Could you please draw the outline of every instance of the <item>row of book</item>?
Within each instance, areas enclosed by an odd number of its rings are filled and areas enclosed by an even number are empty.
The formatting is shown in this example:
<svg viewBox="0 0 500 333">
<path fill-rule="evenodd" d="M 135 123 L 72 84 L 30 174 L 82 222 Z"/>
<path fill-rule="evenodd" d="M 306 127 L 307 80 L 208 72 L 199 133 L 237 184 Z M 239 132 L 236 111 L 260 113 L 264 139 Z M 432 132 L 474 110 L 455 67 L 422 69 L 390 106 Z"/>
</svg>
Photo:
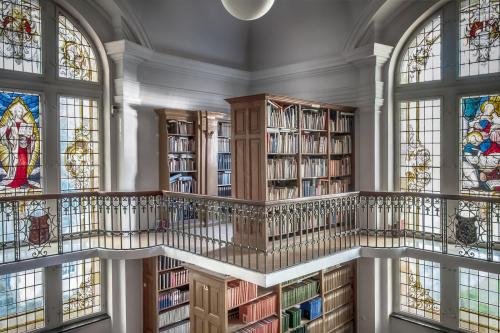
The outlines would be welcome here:
<svg viewBox="0 0 500 333">
<path fill-rule="evenodd" d="M 277 303 L 277 295 L 273 294 L 262 298 L 256 301 L 240 306 L 239 311 L 239 319 L 244 323 L 248 323 L 260 320 L 268 317 L 276 313 Z"/>
<path fill-rule="evenodd" d="M 177 192 L 190 193 L 194 193 L 196 188 L 197 183 L 195 179 L 191 176 L 187 176 L 179 174 L 170 177 L 169 182 L 169 189 L 172 191 Z"/>
<path fill-rule="evenodd" d="M 318 297 L 300 304 L 300 308 L 302 312 L 302 317 L 308 320 L 313 320 L 319 317 L 322 313 L 321 303 L 321 299 L 322 298 Z"/>
<path fill-rule="evenodd" d="M 218 125 L 218 136 L 221 137 L 230 137 L 231 135 L 231 123 L 227 122 L 219 122 Z"/>
<path fill-rule="evenodd" d="M 192 122 L 176 120 L 168 120 L 167 123 L 167 130 L 168 134 L 193 135 L 194 131 L 194 123 Z"/>
<path fill-rule="evenodd" d="M 187 284 L 189 281 L 189 274 L 188 270 L 185 269 L 177 271 L 171 271 L 163 272 L 158 274 L 158 288 L 161 290 Z"/>
<path fill-rule="evenodd" d="M 158 270 L 160 271 L 168 269 L 175 268 L 181 266 L 181 261 L 169 257 L 163 256 L 158 256 L 157 259 Z"/>
<path fill-rule="evenodd" d="M 267 105 L 267 118 L 268 127 L 298 129 L 298 105 L 292 105 L 285 107 L 283 107 L 275 103 L 269 101 Z"/>
<path fill-rule="evenodd" d="M 267 133 L 267 149 L 268 153 L 273 154 L 298 154 L 298 143 L 299 141 L 297 133 L 281 132 L 279 133 Z"/>
<path fill-rule="evenodd" d="M 312 158 L 306 157 L 302 159 L 301 166 L 301 177 L 323 177 L 328 176 L 327 171 L 328 173 L 327 164 L 327 160 L 323 158 Z"/>
<path fill-rule="evenodd" d="M 189 300 L 189 290 L 185 290 L 173 289 L 159 295 L 158 300 L 158 304 L 159 310 L 161 310 L 180 304 L 185 302 Z"/>
<path fill-rule="evenodd" d="M 183 306 L 181 306 L 170 311 L 164 312 L 158 315 L 158 321 L 159 327 L 163 327 L 169 325 L 170 325 L 183 320 L 187 318 L 189 318 L 189 304 Z"/>
<path fill-rule="evenodd" d="M 231 168 L 231 155 L 227 154 L 219 154 L 218 157 L 218 170 L 230 170 Z"/>
<path fill-rule="evenodd" d="M 268 186 L 268 200 L 283 200 L 296 198 L 298 193 L 298 187 L 296 186 Z"/>
<path fill-rule="evenodd" d="M 231 151 L 230 139 L 228 138 L 218 138 L 218 152 L 221 153 L 230 153 Z"/>
<path fill-rule="evenodd" d="M 333 333 L 354 333 L 354 326 L 353 322 L 349 322 L 348 324 L 344 325 L 332 332 Z"/>
<path fill-rule="evenodd" d="M 291 329 L 295 328 L 299 326 L 301 322 L 302 312 L 300 308 L 293 307 L 289 309 L 288 309 L 283 313 L 282 318 L 282 324 L 284 328 Z"/>
<path fill-rule="evenodd" d="M 227 296 L 227 304 L 228 308 L 233 308 L 245 303 L 257 297 L 257 285 L 251 283 L 243 280 L 233 280 L 228 283 Z"/>
<path fill-rule="evenodd" d="M 341 135 L 343 136 L 332 137 L 331 140 L 331 153 L 334 154 L 350 154 L 352 151 L 352 139 L 350 135 Z"/>
<path fill-rule="evenodd" d="M 307 154 L 327 154 L 327 137 L 319 135 L 311 134 L 302 134 L 301 139 L 301 149 L 302 153 Z"/>
<path fill-rule="evenodd" d="M 340 288 L 329 293 L 324 297 L 324 307 L 326 313 L 332 310 L 348 303 L 352 301 L 353 291 L 351 285 L 347 285 L 347 286 Z"/>
<path fill-rule="evenodd" d="M 184 321 L 181 324 L 170 327 L 160 330 L 160 333 L 190 333 L 190 321 L 188 320 Z"/>
<path fill-rule="evenodd" d="M 318 294 L 319 290 L 319 281 L 316 279 L 309 278 L 295 284 L 287 286 L 283 288 L 281 297 L 282 307 L 284 309 L 296 304 L 300 303 Z"/>
<path fill-rule="evenodd" d="M 192 171 L 196 169 L 194 155 L 188 154 L 175 155 L 169 154 L 168 157 L 169 168 L 170 172 Z"/>
<path fill-rule="evenodd" d="M 279 322 L 278 318 L 268 318 L 270 319 L 265 319 L 249 326 L 239 330 L 235 332 L 237 333 L 278 333 L 279 327 Z"/>
<path fill-rule="evenodd" d="M 307 333 L 323 333 L 323 319 L 319 319 L 312 322 L 308 323 L 307 328 Z"/>
<path fill-rule="evenodd" d="M 330 189 L 330 193 L 332 194 L 349 192 L 351 183 L 350 179 L 332 179 L 331 182 Z"/>
<path fill-rule="evenodd" d="M 349 176 L 351 173 L 351 157 L 347 156 L 341 159 L 337 160 L 330 160 L 330 176 L 334 177 L 343 176 Z"/>
<path fill-rule="evenodd" d="M 218 189 L 218 196 L 225 197 L 230 197 L 231 195 L 231 187 L 230 185 L 226 185 L 224 186 L 219 186 Z"/>
<path fill-rule="evenodd" d="M 351 282 L 353 274 L 351 266 L 345 266 L 327 273 L 324 276 L 323 281 L 325 289 L 325 293 Z"/>
<path fill-rule="evenodd" d="M 353 304 L 351 303 L 335 311 L 331 312 L 324 317 L 324 321 L 325 331 L 329 332 L 333 330 L 337 329 L 344 325 L 353 320 L 354 317 Z"/>
<path fill-rule="evenodd" d="M 328 194 L 329 186 L 329 181 L 325 179 L 310 179 L 308 180 L 302 180 L 302 196 L 305 197 L 324 195 Z"/>
<path fill-rule="evenodd" d="M 223 172 L 219 172 L 218 175 L 218 184 L 221 185 L 230 185 L 231 181 L 231 173 Z"/>
<path fill-rule="evenodd" d="M 330 120 L 330 131 L 332 132 L 343 133 L 351 132 L 353 128 L 353 125 L 354 119 L 353 115 L 342 113 L 338 111 L 334 111 L 331 113 Z"/>
<path fill-rule="evenodd" d="M 185 137 L 172 136 L 168 136 L 168 146 L 169 152 L 193 152 L 195 149 L 195 143 L 194 139 Z"/>
<path fill-rule="evenodd" d="M 327 120 L 327 114 L 324 110 L 308 109 L 302 109 L 302 129 L 322 130 L 326 130 Z"/>
<path fill-rule="evenodd" d="M 286 158 L 274 158 L 276 159 L 271 158 L 267 160 L 267 179 L 270 180 L 275 179 L 279 180 L 286 179 L 295 179 L 297 176 L 297 160 L 293 157 Z"/>
<path fill-rule="evenodd" d="M 273 221 L 272 223 L 268 223 L 268 235 L 273 236 L 293 234 L 300 231 L 304 231 L 310 229 L 314 229 L 320 227 L 325 226 L 327 219 L 327 215 L 323 214 L 311 216 L 315 212 L 311 212 L 308 216 L 304 217 L 299 220 Z"/>
</svg>

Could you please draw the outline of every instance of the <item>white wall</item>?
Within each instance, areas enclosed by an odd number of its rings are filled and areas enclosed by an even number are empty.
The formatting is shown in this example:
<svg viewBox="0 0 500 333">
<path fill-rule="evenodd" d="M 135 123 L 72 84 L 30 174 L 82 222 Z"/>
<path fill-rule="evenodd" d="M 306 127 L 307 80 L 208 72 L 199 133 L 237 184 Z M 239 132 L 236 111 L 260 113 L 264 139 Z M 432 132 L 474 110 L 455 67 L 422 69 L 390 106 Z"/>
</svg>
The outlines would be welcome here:
<svg viewBox="0 0 500 333">
<path fill-rule="evenodd" d="M 400 332 L 409 333 L 435 333 L 439 331 L 437 331 L 431 328 L 425 327 L 417 324 L 402 320 L 397 318 L 391 317 L 390 320 L 390 332 L 393 333 L 402 333 Z"/>
</svg>

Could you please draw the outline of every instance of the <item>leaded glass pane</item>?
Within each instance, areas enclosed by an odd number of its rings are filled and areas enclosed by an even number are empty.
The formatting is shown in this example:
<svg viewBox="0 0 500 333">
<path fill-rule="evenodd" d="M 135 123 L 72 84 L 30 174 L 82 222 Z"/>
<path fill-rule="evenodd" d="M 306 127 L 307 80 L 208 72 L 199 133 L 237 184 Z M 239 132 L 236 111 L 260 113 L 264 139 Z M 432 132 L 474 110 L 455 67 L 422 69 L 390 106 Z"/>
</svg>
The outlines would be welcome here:
<svg viewBox="0 0 500 333">
<path fill-rule="evenodd" d="M 500 72 L 500 0 L 461 0 L 460 17 L 460 76 L 471 76 Z"/>
<path fill-rule="evenodd" d="M 99 189 L 99 128 L 98 105 L 96 100 L 86 98 L 68 97 L 60 97 L 60 118 L 59 116 L 60 127 L 61 192 L 69 192 L 94 191 Z"/>
<path fill-rule="evenodd" d="M 0 195 L 22 195 L 41 192 L 41 159 L 42 153 L 40 99 L 40 95 L 24 93 L 4 91 L 0 91 Z"/>
<path fill-rule="evenodd" d="M 91 258 L 62 264 L 62 285 L 63 317 L 63 321 L 66 321 L 93 314 L 101 311 L 101 270 L 99 258 Z"/>
<path fill-rule="evenodd" d="M 439 193 L 440 189 L 440 123 L 441 103 L 439 99 L 407 101 L 400 103 L 400 185 L 401 191 L 416 192 L 424 192 Z"/>
<path fill-rule="evenodd" d="M 462 193 L 493 194 L 500 192 L 500 95 L 483 95 L 485 96 L 467 97 L 461 99 L 461 170 L 461 178 L 460 180 Z"/>
<path fill-rule="evenodd" d="M 437 15 L 424 24 L 423 28 L 412 38 L 403 55 L 400 65 L 400 83 L 404 84 L 437 80 L 441 80 L 441 16 Z"/>
<path fill-rule="evenodd" d="M 400 260 L 400 310 L 408 313 L 437 321 L 440 321 L 440 263 L 407 257 Z"/>
<path fill-rule="evenodd" d="M 44 305 L 44 282 L 43 269 L 36 269 L 1 275 L 0 278 L 0 332 L 11 333 L 19 333 L 31 331 L 43 328 L 45 326 Z"/>
<path fill-rule="evenodd" d="M 460 328 L 474 332 L 500 332 L 500 305 L 499 301 L 500 295 L 499 291 L 500 279 L 498 274 L 466 268 L 460 268 L 460 280 L 459 284 L 460 290 L 459 302 L 460 310 Z"/>
<path fill-rule="evenodd" d="M 69 19 L 63 15 L 59 15 L 58 21 L 59 39 L 59 76 L 63 78 L 97 82 L 98 80 L 98 76 L 97 61 L 92 47 L 87 39 Z"/>
<path fill-rule="evenodd" d="M 10 70 L 41 74 L 41 10 L 38 0 L 0 0 L 0 68 Z"/>
</svg>

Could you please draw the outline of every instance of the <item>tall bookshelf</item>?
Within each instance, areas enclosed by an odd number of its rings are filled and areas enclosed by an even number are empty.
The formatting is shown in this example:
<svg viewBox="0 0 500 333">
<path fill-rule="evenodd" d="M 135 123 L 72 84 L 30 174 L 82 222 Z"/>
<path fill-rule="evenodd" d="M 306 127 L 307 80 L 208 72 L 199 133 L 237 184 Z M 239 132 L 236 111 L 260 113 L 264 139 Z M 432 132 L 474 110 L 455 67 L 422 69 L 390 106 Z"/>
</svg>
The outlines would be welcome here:
<svg viewBox="0 0 500 333">
<path fill-rule="evenodd" d="M 232 185 L 233 197 L 246 200 L 268 201 L 308 197 L 354 191 L 354 151 L 354 123 L 355 109 L 352 107 L 314 102 L 287 97 L 264 94 L 226 99 L 231 108 L 232 144 Z M 314 232 L 321 228 L 333 227 L 338 224 L 338 216 L 316 216 L 310 215 L 306 221 L 288 226 L 281 225 L 278 219 L 275 226 L 263 225 L 253 225 L 235 220 L 234 241 L 266 250 L 273 238 L 292 238 L 304 233 Z"/>
<path fill-rule="evenodd" d="M 351 333 L 355 333 L 356 293 L 356 282 L 355 261 L 344 264 L 313 273 L 269 288 L 262 288 L 237 279 L 196 268 L 190 268 L 191 332 L 196 333 L 214 332 L 225 333 L 241 333 L 255 325 L 269 325 L 269 332 L 276 333 Z M 239 294 L 238 287 L 245 291 L 240 298 L 233 296 Z"/>
<path fill-rule="evenodd" d="M 160 164 L 160 183 L 161 189 L 179 192 L 192 193 L 199 193 L 199 169 L 200 163 L 198 151 L 201 146 L 199 130 L 200 113 L 196 111 L 192 111 L 171 109 L 161 109 L 156 111 L 159 116 L 159 122 L 160 152 L 159 156 Z"/>
<path fill-rule="evenodd" d="M 190 332 L 189 299 L 189 271 L 177 260 L 162 256 L 143 259 L 143 333 L 186 333 Z"/>
<path fill-rule="evenodd" d="M 219 120 L 217 126 L 218 149 L 217 162 L 218 190 L 218 196 L 229 197 L 231 196 L 231 123 L 228 116 L 223 118 Z"/>
<path fill-rule="evenodd" d="M 261 94 L 249 96 L 226 99 L 231 106 L 232 146 L 233 163 L 232 167 L 233 183 L 233 196 L 240 199 L 253 200 L 278 200 L 346 192 L 354 190 L 354 107 L 312 102 L 288 97 Z"/>
</svg>

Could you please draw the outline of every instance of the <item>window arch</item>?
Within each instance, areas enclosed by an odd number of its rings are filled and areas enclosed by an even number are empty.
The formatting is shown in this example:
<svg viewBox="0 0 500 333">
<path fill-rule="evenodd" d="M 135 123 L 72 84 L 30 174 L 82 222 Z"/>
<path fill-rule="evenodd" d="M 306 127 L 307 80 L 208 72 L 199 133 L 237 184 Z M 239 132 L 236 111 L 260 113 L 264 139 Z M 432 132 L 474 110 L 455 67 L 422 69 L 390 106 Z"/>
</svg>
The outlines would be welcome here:
<svg viewBox="0 0 500 333">
<path fill-rule="evenodd" d="M 28 195 L 45 193 L 95 191 L 102 188 L 101 129 L 104 90 L 102 63 L 95 44 L 78 22 L 54 1 L 24 0 L 0 0 L 0 89 L 0 196 Z M 47 274 L 47 269 L 24 271 L 0 276 L 1 299 L 7 299 L 8 307 L 0 299 L 0 327 L 7 332 L 25 332 L 42 328 L 54 328 L 67 321 L 71 321 L 103 311 L 101 285 L 101 261 L 97 258 L 90 258 L 52 267 Z M 62 210 L 62 233 L 69 236 L 74 233 L 91 232 L 96 226 L 97 216 L 73 209 Z M 25 206 L 20 204 L 18 213 L 21 218 L 31 222 L 34 215 L 27 198 Z M 14 221 L 2 215 L 0 227 L 6 230 L 14 230 Z M 47 304 L 61 304 L 62 308 L 50 314 L 51 322 L 46 322 L 45 313 L 51 311 Z M 45 293 L 43 284 L 60 285 L 51 293 Z M 75 207 L 84 207 L 86 199 L 81 199 Z M 38 207 L 37 214 L 43 211 L 49 207 Z M 31 257 L 32 253 L 23 253 L 19 255 Z M 34 292 L 23 292 L 28 288 Z M 40 280 L 32 277 L 41 275 Z M 67 204 L 73 206 L 71 200 Z"/>
</svg>

